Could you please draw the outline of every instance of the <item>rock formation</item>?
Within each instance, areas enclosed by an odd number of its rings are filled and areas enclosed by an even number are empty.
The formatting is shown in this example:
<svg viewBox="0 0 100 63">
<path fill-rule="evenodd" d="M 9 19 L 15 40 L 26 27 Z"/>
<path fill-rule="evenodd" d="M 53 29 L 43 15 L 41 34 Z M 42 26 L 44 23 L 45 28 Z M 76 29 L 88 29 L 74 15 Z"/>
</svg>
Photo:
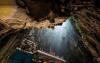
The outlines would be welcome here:
<svg viewBox="0 0 100 63">
<path fill-rule="evenodd" d="M 65 6 L 69 12 L 67 13 L 72 16 L 73 16 L 73 18 L 75 22 L 77 29 L 78 30 L 81 37 L 81 39 L 80 39 L 83 45 L 86 50 L 86 52 L 81 51 L 83 52 L 83 53 L 88 55 L 88 52 L 92 57 L 92 58 L 95 62 L 100 63 L 100 39 L 99 41 L 100 37 L 100 10 L 98 6 L 100 4 L 96 3 L 99 1 L 97 0 L 95 2 L 92 0 L 70 0 L 67 5 L 67 7 Z M 26 12 L 25 9 L 24 9 L 17 7 L 17 11 L 15 12 L 14 16 L 13 16 L 10 18 L 3 20 L 5 19 L 0 19 L 0 41 L 10 35 L 12 36 L 10 37 L 9 38 L 9 39 L 5 45 L 6 46 L 3 46 L 0 50 L 0 63 L 6 63 L 2 61 L 4 61 L 7 60 L 9 55 L 11 51 L 15 47 L 16 41 L 17 38 L 15 37 L 23 37 L 20 35 L 20 31 L 24 29 L 25 31 L 25 29 L 38 28 L 44 28 L 53 27 L 58 24 L 61 23 L 63 23 L 65 18 L 67 17 L 62 16 L 64 17 L 58 17 L 54 18 L 55 22 L 54 23 L 50 23 L 48 19 L 41 21 L 42 22 L 33 21 L 32 17 L 30 17 L 24 12 Z M 31 9 L 29 10 L 33 13 L 32 14 L 36 16 L 36 15 L 40 16 L 38 14 L 34 14 L 33 11 L 31 11 Z M 46 9 L 47 10 L 51 11 L 52 10 Z M 20 38 L 18 41 L 21 40 Z M 29 7 L 31 6 L 29 5 L 28 5 Z M 18 34 L 18 35 L 16 34 L 17 32 Z M 40 10 L 39 8 L 38 11 Z M 34 12 L 36 11 L 35 9 Z M 45 6 L 44 4 L 43 6 Z M 51 16 L 53 16 L 52 14 Z M 13 36 L 13 40 L 12 38 Z M 41 15 L 41 12 L 40 13 Z M 48 12 L 47 13 L 48 15 Z M 56 16 L 56 13 L 55 14 Z M 9 53 L 6 53 L 7 52 Z"/>
</svg>

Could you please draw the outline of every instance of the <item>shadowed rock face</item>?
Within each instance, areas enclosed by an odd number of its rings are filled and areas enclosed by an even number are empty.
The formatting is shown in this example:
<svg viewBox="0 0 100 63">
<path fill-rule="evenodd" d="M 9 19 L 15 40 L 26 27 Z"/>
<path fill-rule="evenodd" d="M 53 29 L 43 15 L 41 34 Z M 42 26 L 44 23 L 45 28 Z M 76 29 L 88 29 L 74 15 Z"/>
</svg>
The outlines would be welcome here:
<svg viewBox="0 0 100 63">
<path fill-rule="evenodd" d="M 99 8 L 100 8 L 100 0 L 93 0 L 95 5 Z"/>
<path fill-rule="evenodd" d="M 31 2 L 30 0 L 28 4 L 28 1 L 27 4 L 26 4 L 28 9 L 30 13 L 29 13 L 32 17 L 33 15 L 35 19 L 37 19 L 41 18 L 39 19 L 43 18 L 49 14 L 50 10 L 50 4 L 49 3 L 41 2 L 43 3 L 39 2 L 35 1 L 37 2 L 33 1 Z M 33 6 L 33 4 L 34 4 L 34 5 Z"/>
<path fill-rule="evenodd" d="M 25 7 L 26 6 L 28 11 L 27 12 L 29 15 L 33 17 L 37 20 L 38 20 L 45 17 L 49 14 L 51 7 L 50 6 L 50 2 L 49 2 L 46 0 L 21 0 L 25 3 Z"/>
<path fill-rule="evenodd" d="M 69 1 L 67 0 L 16 0 L 16 3 L 20 6 L 26 8 L 27 13 L 36 20 L 42 19 L 45 18 L 49 18 L 47 19 L 52 20 L 53 23 L 53 19 L 56 17 L 54 16 L 66 16 L 71 13 L 66 13 L 70 11 L 67 9 L 67 3 L 69 3 Z M 52 12 L 54 13 L 49 13 Z"/>
<path fill-rule="evenodd" d="M 67 8 L 68 8 L 68 3 L 71 1 L 67 0 L 52 0 L 53 5 L 52 6 L 53 9 L 52 9 L 54 13 L 60 16 L 67 16 L 69 11 Z M 69 14 L 70 14 L 70 13 L 69 12 Z"/>
</svg>

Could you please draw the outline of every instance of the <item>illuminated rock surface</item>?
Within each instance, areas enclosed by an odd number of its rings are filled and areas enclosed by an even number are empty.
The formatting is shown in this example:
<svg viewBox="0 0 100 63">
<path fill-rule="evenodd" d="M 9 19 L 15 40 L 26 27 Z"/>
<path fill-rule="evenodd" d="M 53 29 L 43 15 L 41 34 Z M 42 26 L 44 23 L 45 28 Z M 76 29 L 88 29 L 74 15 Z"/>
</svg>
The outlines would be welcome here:
<svg viewBox="0 0 100 63">
<path fill-rule="evenodd" d="M 33 20 L 33 18 L 26 14 L 26 10 L 19 7 L 15 5 L 13 1 L 12 2 L 11 4 L 11 0 L 6 0 L 8 1 L 6 4 L 5 0 L 2 0 L 0 3 L 1 7 L 0 5 L 0 46 L 2 42 L 7 42 L 6 45 L 2 46 L 0 49 L 0 59 L 1 63 L 5 63 L 8 57 L 9 56 L 11 55 L 13 50 L 14 50 L 16 43 L 16 41 L 20 41 L 24 38 L 20 39 L 22 38 L 15 38 L 18 37 L 23 37 L 23 35 L 27 35 L 27 32 L 29 32 L 28 30 L 34 28 L 42 29 L 47 28 L 53 28 L 55 26 L 60 24 L 60 25 L 64 22 L 66 17 L 56 17 L 55 19 L 55 23 L 50 23 L 48 19 L 46 19 L 42 21 L 37 21 Z M 80 36 L 79 41 L 77 45 L 81 52 L 84 56 L 88 56 L 86 57 L 88 61 L 89 60 L 94 61 L 96 63 L 100 63 L 100 39 L 99 41 L 100 37 L 100 10 L 97 5 L 96 7 L 93 3 L 93 2 L 94 1 L 90 2 L 92 0 L 84 1 L 78 1 L 80 0 L 75 1 L 71 0 L 69 4 L 68 8 L 70 12 L 67 14 L 69 14 L 74 17 L 73 18 L 75 23 L 75 27 L 76 26 L 79 36 Z M 73 59 L 72 56 L 69 62 L 75 63 L 72 59 Z M 95 4 L 100 5 L 96 3 L 99 1 L 97 0 L 96 0 Z M 61 33 L 62 29 L 60 29 L 59 34 Z M 69 45 L 70 49 L 72 48 Z M 24 30 L 23 32 L 21 31 Z M 26 32 L 24 31 L 28 31 Z M 13 36 L 13 40 L 12 38 Z M 65 39 L 64 37 L 63 39 Z M 75 48 L 74 50 L 76 50 Z M 84 63 L 84 61 L 82 62 Z M 78 63 L 77 61 L 76 63 Z M 13 5 L 15 6 L 12 6 Z"/>
</svg>

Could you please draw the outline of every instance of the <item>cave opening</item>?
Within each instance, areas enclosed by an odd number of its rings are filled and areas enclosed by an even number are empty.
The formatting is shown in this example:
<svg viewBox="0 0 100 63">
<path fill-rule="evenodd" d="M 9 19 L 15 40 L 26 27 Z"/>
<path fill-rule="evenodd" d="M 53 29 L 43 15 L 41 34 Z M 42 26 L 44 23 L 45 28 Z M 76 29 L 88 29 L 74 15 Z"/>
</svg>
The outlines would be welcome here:
<svg viewBox="0 0 100 63">
<path fill-rule="evenodd" d="M 54 56 L 60 57 L 61 58 L 65 60 L 65 63 L 78 63 L 76 62 L 81 63 L 95 63 L 92 60 L 91 56 L 87 55 L 89 56 L 85 55 L 88 54 L 81 51 L 84 50 L 85 50 L 83 44 L 82 46 L 82 42 L 80 45 L 81 40 L 80 42 L 80 36 L 78 31 L 76 27 L 75 28 L 75 23 L 73 19 L 71 17 L 67 19 L 66 19 L 64 23 L 62 25 L 56 26 L 52 29 L 47 28 L 45 29 L 32 29 L 28 34 L 29 36 L 22 40 L 26 40 L 26 39 L 31 41 L 35 43 L 36 43 L 36 50 L 37 50 L 50 54 Z M 26 49 L 24 48 L 23 50 L 23 46 L 24 47 L 28 45 L 31 46 L 31 44 L 23 45 L 22 43 L 16 47 L 16 50 L 10 58 L 9 61 L 10 63 L 13 62 L 11 63 L 16 63 L 16 61 L 23 62 L 25 62 L 24 59 L 29 63 L 29 62 L 31 63 L 32 61 L 33 58 L 34 60 L 34 56 L 35 54 L 26 53 L 28 54 L 24 53 L 27 52 L 34 52 L 35 50 L 31 51 L 33 50 L 27 50 L 30 49 L 26 47 Z M 46 59 L 44 55 L 40 55 L 40 57 L 42 61 L 47 61 L 44 59 Z M 51 62 L 52 61 L 55 63 L 56 61 L 57 60 L 52 60 L 51 58 Z M 21 48 L 20 46 L 21 44 Z M 37 61 L 39 60 L 35 60 Z M 36 63 L 38 62 L 34 62 Z M 27 41 L 26 42 L 27 44 Z M 18 58 L 20 59 L 17 59 Z"/>
<path fill-rule="evenodd" d="M 1 0 L 0 5 L 1 5 L 0 8 L 0 63 L 100 63 L 100 18 L 100 1 L 98 0 L 47 0 L 22 0 Z"/>
</svg>

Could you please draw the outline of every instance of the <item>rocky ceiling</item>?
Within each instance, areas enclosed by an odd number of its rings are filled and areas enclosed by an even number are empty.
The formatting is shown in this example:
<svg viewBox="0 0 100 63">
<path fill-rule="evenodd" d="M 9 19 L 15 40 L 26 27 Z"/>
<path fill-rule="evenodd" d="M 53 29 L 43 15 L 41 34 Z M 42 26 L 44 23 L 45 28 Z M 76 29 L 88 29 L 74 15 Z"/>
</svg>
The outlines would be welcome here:
<svg viewBox="0 0 100 63">
<path fill-rule="evenodd" d="M 99 2 L 98 4 L 99 0 L 69 0 L 71 1 L 67 0 L 47 0 L 49 1 L 45 0 L 41 1 L 42 0 L 15 0 L 15 1 L 13 0 L 2 0 L 0 4 L 1 5 L 0 8 L 1 9 L 0 12 L 0 23 L 4 26 L 5 26 L 6 29 L 8 29 L 6 32 L 10 29 L 18 29 L 35 28 L 52 28 L 56 25 L 61 24 L 64 22 L 67 17 L 71 16 L 76 17 L 74 18 L 81 21 L 83 21 L 79 19 L 86 18 L 87 18 L 87 20 L 90 20 L 90 18 L 94 20 L 94 21 L 96 20 L 100 20 L 99 17 L 100 17 L 99 6 L 100 5 Z M 2 31 L 0 31 L 0 32 L 2 35 Z M 100 21 L 95 21 L 98 22 Z M 8 3 L 6 2 L 8 1 Z M 4 31 L 3 33 L 5 33 Z M 89 19 L 88 18 L 89 16 Z"/>
<path fill-rule="evenodd" d="M 41 28 L 47 28 L 51 27 L 51 28 L 55 26 L 56 25 L 60 24 L 61 25 L 67 17 L 72 16 L 75 22 L 76 26 L 79 26 L 79 32 L 81 35 L 81 40 L 83 41 L 84 45 L 89 51 L 93 57 L 94 61 L 95 59 L 97 63 L 100 63 L 100 32 L 100 1 L 98 0 L 49 0 L 51 1 L 43 0 L 44 1 L 38 0 L 16 0 L 17 5 L 16 5 L 14 0 L 7 0 L 5 3 L 5 0 L 2 0 L 0 3 L 1 7 L 0 5 L 0 37 L 4 36 L 7 33 L 11 33 L 24 29 Z M 9 1 L 9 3 L 6 2 Z M 81 28 L 81 32 L 80 30 Z"/>
<path fill-rule="evenodd" d="M 0 4 L 1 4 L 0 9 L 1 9 L 0 12 L 1 13 L 0 18 L 1 19 L 0 22 L 2 22 L 8 24 L 3 26 L 5 26 L 10 25 L 11 29 L 13 27 L 15 29 L 17 29 L 18 27 L 18 29 L 23 27 L 24 29 L 27 28 L 47 28 L 51 27 L 51 28 L 58 24 L 62 24 L 64 21 L 64 19 L 70 16 L 73 16 L 80 13 L 80 11 L 84 9 L 88 9 L 92 8 L 93 9 L 98 9 L 94 7 L 96 6 L 95 5 L 98 6 L 99 5 L 98 0 L 90 1 L 92 0 L 75 0 L 77 1 L 72 0 L 68 1 L 70 0 L 47 0 L 49 1 L 45 0 L 41 1 L 42 0 L 18 0 L 12 1 L 14 0 L 8 0 L 8 4 L 6 0 L 4 1 L 2 0 Z M 16 1 L 16 5 L 15 3 Z M 94 4 L 93 3 L 94 1 Z M 5 11 L 6 10 L 8 11 Z M 19 23 L 21 24 L 18 24 Z M 12 24 L 14 25 L 11 25 Z"/>
</svg>

